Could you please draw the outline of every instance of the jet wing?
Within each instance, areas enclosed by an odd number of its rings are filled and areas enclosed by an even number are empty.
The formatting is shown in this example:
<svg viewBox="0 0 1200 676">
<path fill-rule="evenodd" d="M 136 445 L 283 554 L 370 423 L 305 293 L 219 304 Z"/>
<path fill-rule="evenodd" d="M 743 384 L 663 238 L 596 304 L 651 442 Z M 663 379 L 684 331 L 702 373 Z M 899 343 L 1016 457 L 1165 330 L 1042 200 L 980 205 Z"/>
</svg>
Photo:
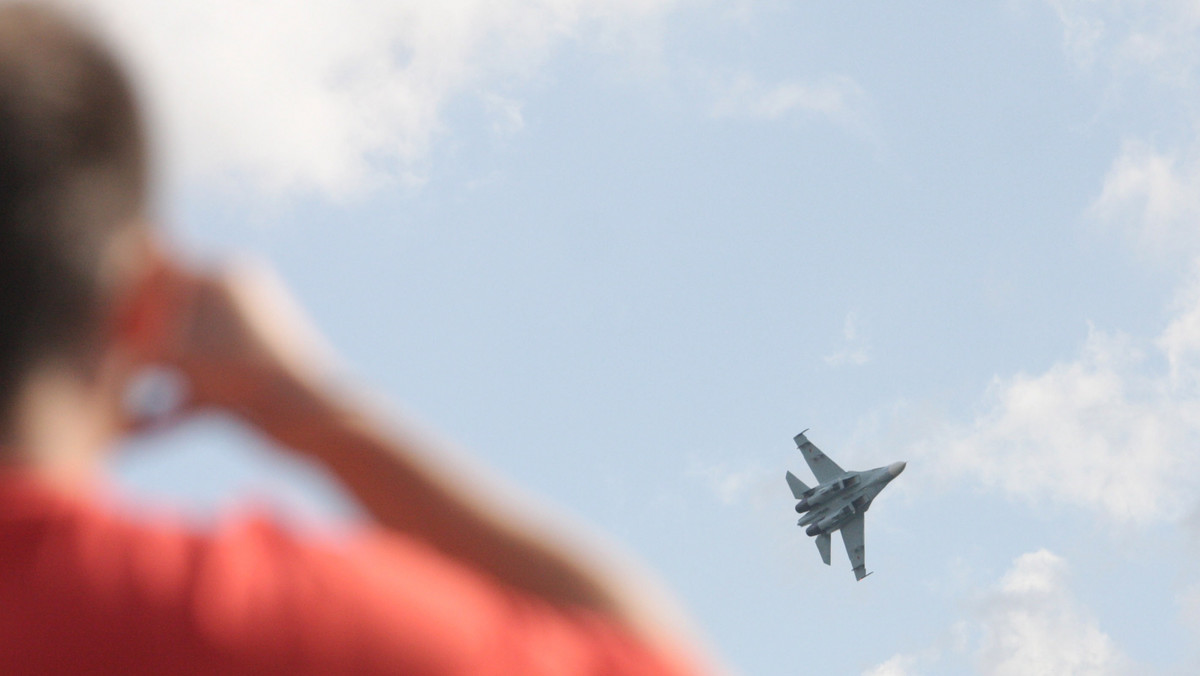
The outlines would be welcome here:
<svg viewBox="0 0 1200 676">
<path fill-rule="evenodd" d="M 848 557 L 853 566 L 856 580 L 860 580 L 870 574 L 866 572 L 865 565 L 864 520 L 864 514 L 859 514 L 845 524 L 840 529 Z"/>
<path fill-rule="evenodd" d="M 830 459 L 810 441 L 806 437 L 803 432 L 793 438 L 807 462 L 818 482 L 822 484 L 845 473 L 843 469 Z"/>
</svg>

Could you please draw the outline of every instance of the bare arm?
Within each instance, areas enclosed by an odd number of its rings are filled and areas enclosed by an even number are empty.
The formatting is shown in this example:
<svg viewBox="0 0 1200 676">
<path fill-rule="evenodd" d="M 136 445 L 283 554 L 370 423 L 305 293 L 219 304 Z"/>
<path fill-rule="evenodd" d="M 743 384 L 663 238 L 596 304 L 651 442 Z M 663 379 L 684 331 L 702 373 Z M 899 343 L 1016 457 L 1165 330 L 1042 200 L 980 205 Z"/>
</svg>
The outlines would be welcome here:
<svg viewBox="0 0 1200 676">
<path fill-rule="evenodd" d="M 380 411 L 363 392 L 339 379 L 319 340 L 278 283 L 260 270 L 217 276 L 194 276 L 172 269 L 173 305 L 179 314 L 170 321 L 162 357 L 189 374 L 197 404 L 230 409 L 282 445 L 325 464 L 380 525 L 417 538 L 511 586 L 556 605 L 582 607 L 605 614 L 651 644 L 675 653 L 686 645 L 684 621 L 659 587 L 626 570 L 616 573 L 612 558 L 584 555 L 553 535 L 537 520 L 447 467 L 444 448 Z"/>
<path fill-rule="evenodd" d="M 584 607 L 611 616 L 639 633 L 662 641 L 682 633 L 672 628 L 682 624 L 662 594 L 647 582 L 635 583 L 630 571 L 615 572 L 613 560 L 597 551 L 586 557 L 547 531 L 546 522 L 523 513 L 513 501 L 500 499 L 492 482 L 482 480 L 478 473 L 445 461 L 446 450 L 425 435 L 374 412 L 375 406 L 352 395 L 334 394 L 297 383 L 281 384 L 275 392 L 292 391 L 276 399 L 276 408 L 244 412 L 250 422 L 282 444 L 315 459 L 330 469 L 380 525 L 424 540 L 449 555 L 482 570 L 509 585 L 558 605 Z"/>
</svg>

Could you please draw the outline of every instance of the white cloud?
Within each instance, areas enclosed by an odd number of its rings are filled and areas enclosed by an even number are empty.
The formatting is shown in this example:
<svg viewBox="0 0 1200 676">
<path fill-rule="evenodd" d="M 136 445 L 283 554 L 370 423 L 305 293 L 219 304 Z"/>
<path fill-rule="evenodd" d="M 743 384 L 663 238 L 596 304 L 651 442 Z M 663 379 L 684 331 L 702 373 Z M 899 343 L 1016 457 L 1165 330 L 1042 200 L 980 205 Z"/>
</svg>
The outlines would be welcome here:
<svg viewBox="0 0 1200 676">
<path fill-rule="evenodd" d="M 1092 328 L 1079 354 L 1038 373 L 994 378 L 982 411 L 971 424 L 958 426 L 922 445 L 920 452 L 935 466 L 1033 502 L 1048 500 L 1089 509 L 1119 521 L 1179 520 L 1195 507 L 1200 469 L 1200 339 L 1200 262 L 1198 258 L 1192 273 L 1182 282 L 1171 320 L 1153 341 Z M 1191 138 L 1174 147 L 1127 141 L 1109 171 L 1088 215 L 1129 232 L 1148 250 L 1192 259 L 1200 249 L 1200 157 Z M 1139 3 L 1122 0 L 1096 1 L 1050 0 L 1064 24 L 1066 50 L 1105 62 L 1119 79 L 1134 76 L 1172 85 L 1181 77 L 1190 78 L 1200 44 L 1200 5 L 1194 2 Z M 1195 94 L 1182 87 L 1173 100 L 1182 110 Z"/>
<path fill-rule="evenodd" d="M 1088 212 L 1102 221 L 1130 229 L 1144 248 L 1159 254 L 1196 250 L 1200 244 L 1200 162 L 1183 157 L 1180 152 L 1161 152 L 1142 142 L 1128 141 L 1106 175 L 1100 195 Z"/>
<path fill-rule="evenodd" d="M 831 366 L 853 365 L 858 366 L 864 365 L 870 361 L 869 343 L 859 328 L 859 321 L 856 313 L 852 311 L 847 314 L 843 327 L 843 345 L 835 352 L 824 357 L 824 361 Z"/>
<path fill-rule="evenodd" d="M 520 132 L 525 126 L 522 103 L 518 100 L 495 94 L 489 94 L 484 97 L 484 101 L 492 118 L 492 130 L 495 135 L 502 137 L 512 136 Z"/>
<path fill-rule="evenodd" d="M 1154 346 L 1146 346 L 1173 365 L 1168 369 L 1154 368 L 1133 339 L 1092 330 L 1078 359 L 1059 363 L 1040 375 L 1018 375 L 993 381 L 987 411 L 973 421 L 923 445 L 919 452 L 944 472 L 970 476 L 983 484 L 1032 501 L 1046 499 L 1091 509 L 1121 522 L 1181 518 L 1194 501 L 1196 483 L 1192 478 L 1200 466 L 1194 450 L 1200 442 L 1200 397 L 1197 390 L 1200 317 L 1200 300 L 1197 296 Z"/>
<path fill-rule="evenodd" d="M 1191 0 L 1157 0 L 1151 3 L 1140 0 L 1045 0 L 1054 11 L 1062 24 L 1064 51 L 1075 64 L 1085 68 L 1100 64 L 1118 76 L 1150 77 L 1159 82 L 1182 86 L 1191 80 L 1200 61 L 1196 47 L 1200 45 L 1200 5 Z"/>
<path fill-rule="evenodd" d="M 866 93 L 853 79 L 843 76 L 829 76 L 813 82 L 789 81 L 766 85 L 746 73 L 734 76 L 714 78 L 712 85 L 715 98 L 713 114 L 718 117 L 738 117 L 773 120 L 792 114 L 817 114 L 841 123 L 858 124 L 863 117 L 866 101 Z"/>
<path fill-rule="evenodd" d="M 504 95 L 503 87 L 531 76 L 559 44 L 592 33 L 635 33 L 675 5 L 675 0 L 360 0 L 307 0 L 301 3 L 284 0 L 67 0 L 94 16 L 114 37 L 148 87 L 151 102 L 165 124 L 168 157 L 185 179 L 250 185 L 269 191 L 316 190 L 331 196 L 358 191 L 373 184 L 415 174 L 444 127 L 442 115 L 449 101 L 462 96 L 480 96 L 500 130 L 511 133 L 521 127 L 520 103 Z"/>
<path fill-rule="evenodd" d="M 915 669 L 917 660 L 914 656 L 906 655 L 895 655 L 885 662 L 873 668 L 863 672 L 863 676 L 909 676 L 918 673 Z"/>
<path fill-rule="evenodd" d="M 1129 229 L 1143 246 L 1155 253 L 1184 251 L 1192 254 L 1200 248 L 1200 135 L 1200 90 L 1196 76 L 1200 65 L 1200 4 L 1192 0 L 1046 0 L 1062 23 L 1064 49 L 1075 65 L 1098 72 L 1105 78 L 1104 114 L 1118 114 L 1127 107 L 1139 113 L 1148 106 L 1156 112 L 1153 141 L 1129 136 L 1110 167 L 1100 194 L 1088 212 L 1102 221 Z"/>
<path fill-rule="evenodd" d="M 522 131 L 525 121 L 519 90 L 565 44 L 584 42 L 618 54 L 640 69 L 655 70 L 664 16 L 691 0 L 310 0 L 301 3 L 280 0 L 50 0 L 78 6 L 110 34 L 140 77 L 156 121 L 168 167 L 175 181 L 281 194 L 303 191 L 338 197 L 396 181 L 419 184 L 436 141 L 450 133 L 444 115 L 451 103 L 469 99 L 490 117 L 491 132 L 502 138 Z M 791 82 L 763 85 L 747 74 L 719 81 L 715 114 L 772 119 L 803 112 L 853 124 L 860 119 L 865 95 L 851 79 L 834 75 L 811 83 Z M 750 4 L 734 0 L 710 6 L 714 12 L 736 12 Z"/>
<path fill-rule="evenodd" d="M 981 636 L 977 657 L 980 673 L 994 676 L 1071 675 L 1095 675 L 1131 673 L 1130 665 L 1112 641 L 1078 605 L 1066 584 L 1067 567 L 1063 559 L 1045 550 L 1021 555 L 1001 580 L 998 588 L 986 597 L 975 621 Z"/>
<path fill-rule="evenodd" d="M 1105 32 L 1105 23 L 1103 18 L 1089 13 L 1091 3 L 1085 3 L 1078 0 L 1046 0 L 1056 13 L 1063 26 L 1063 34 L 1064 50 L 1070 59 L 1079 66 L 1086 68 L 1091 66 L 1095 60 L 1097 48 Z"/>
<path fill-rule="evenodd" d="M 783 488 L 782 471 L 773 472 L 757 466 L 730 467 L 727 463 L 706 461 L 693 461 L 687 471 L 688 476 L 698 479 L 712 495 L 725 505 L 729 506 L 738 505 L 748 501 L 755 503 L 779 495 L 787 495 Z"/>
<path fill-rule="evenodd" d="M 974 662 L 976 672 L 985 676 L 1101 676 L 1139 673 L 1110 637 L 1101 630 L 1096 620 L 1078 603 L 1070 589 L 1067 563 L 1061 558 L 1045 549 L 1019 556 L 997 584 L 981 593 L 967 617 L 954 623 L 949 632 L 956 637 L 951 645 L 910 654 L 899 654 L 867 672 L 863 676 L 902 676 L 918 673 L 918 666 L 957 662 L 964 657 Z"/>
<path fill-rule="evenodd" d="M 982 483 L 1031 500 L 1048 499 L 1096 510 L 1115 519 L 1140 521 L 1181 518 L 1196 502 L 1200 460 L 1194 450 L 1200 443 L 1200 262 L 1198 258 L 1175 300 L 1172 319 L 1153 342 L 1093 329 L 1078 356 L 1061 362 L 1041 374 L 1019 374 L 993 380 L 984 412 L 973 422 L 927 444 L 922 450 L 948 471 L 975 477 Z M 1130 232 L 1145 249 L 1165 255 L 1193 257 L 1200 248 L 1200 158 L 1188 150 L 1159 150 L 1145 143 L 1129 141 L 1114 162 L 1088 215 Z"/>
</svg>

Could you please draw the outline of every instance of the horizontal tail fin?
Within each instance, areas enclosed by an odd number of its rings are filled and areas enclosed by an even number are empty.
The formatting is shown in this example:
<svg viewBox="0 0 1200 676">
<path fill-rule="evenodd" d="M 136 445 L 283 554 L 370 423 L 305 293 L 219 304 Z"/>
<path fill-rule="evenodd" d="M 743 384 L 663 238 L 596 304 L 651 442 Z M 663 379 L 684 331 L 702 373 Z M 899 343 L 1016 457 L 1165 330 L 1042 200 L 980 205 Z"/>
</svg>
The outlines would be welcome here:
<svg viewBox="0 0 1200 676">
<path fill-rule="evenodd" d="M 801 499 L 806 492 L 810 490 L 801 480 L 789 471 L 786 474 L 786 479 L 793 495 L 797 500 Z"/>
<path fill-rule="evenodd" d="M 828 534 L 819 534 L 815 539 L 817 547 L 824 563 L 827 565 L 831 565 L 831 536 Z"/>
</svg>

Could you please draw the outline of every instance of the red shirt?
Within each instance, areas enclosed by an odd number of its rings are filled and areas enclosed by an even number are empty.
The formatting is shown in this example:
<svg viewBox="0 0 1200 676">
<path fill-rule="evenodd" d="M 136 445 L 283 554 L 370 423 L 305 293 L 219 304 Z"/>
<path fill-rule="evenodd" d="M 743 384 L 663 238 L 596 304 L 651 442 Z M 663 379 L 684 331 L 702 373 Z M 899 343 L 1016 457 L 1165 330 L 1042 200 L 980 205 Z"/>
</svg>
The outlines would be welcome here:
<svg viewBox="0 0 1200 676">
<path fill-rule="evenodd" d="M 583 675 L 678 676 L 690 672 L 649 650 L 600 615 L 556 608 L 507 588 L 416 541 L 369 529 L 330 544 L 296 536 L 265 521 L 249 521 L 205 535 L 178 526 L 137 524 L 82 500 L 67 498 L 28 479 L 0 478 L 0 673 L 317 674 L 370 673 L 418 676 Z"/>
</svg>

